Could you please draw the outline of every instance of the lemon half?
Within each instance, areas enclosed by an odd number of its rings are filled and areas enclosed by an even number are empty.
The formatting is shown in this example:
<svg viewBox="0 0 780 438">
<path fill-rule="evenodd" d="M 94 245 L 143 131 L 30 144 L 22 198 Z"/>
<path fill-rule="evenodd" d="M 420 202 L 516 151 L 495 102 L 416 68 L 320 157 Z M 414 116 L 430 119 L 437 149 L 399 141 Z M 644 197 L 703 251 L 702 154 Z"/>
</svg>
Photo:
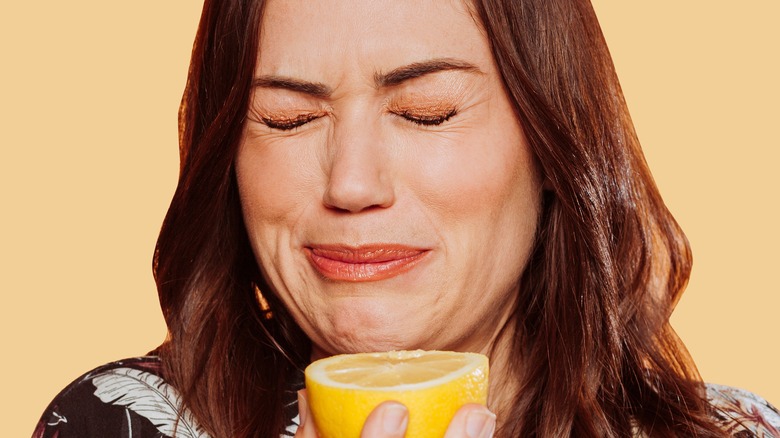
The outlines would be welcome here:
<svg viewBox="0 0 780 438">
<path fill-rule="evenodd" d="M 305 377 L 309 404 L 321 438 L 359 438 L 364 422 L 372 410 L 383 401 L 394 400 L 402 403 L 409 409 L 409 422 L 406 438 L 443 437 L 449 423 L 458 409 L 466 403 L 486 404 L 488 385 L 488 358 L 482 354 L 416 350 L 340 355 L 313 362 L 305 371 Z"/>
</svg>

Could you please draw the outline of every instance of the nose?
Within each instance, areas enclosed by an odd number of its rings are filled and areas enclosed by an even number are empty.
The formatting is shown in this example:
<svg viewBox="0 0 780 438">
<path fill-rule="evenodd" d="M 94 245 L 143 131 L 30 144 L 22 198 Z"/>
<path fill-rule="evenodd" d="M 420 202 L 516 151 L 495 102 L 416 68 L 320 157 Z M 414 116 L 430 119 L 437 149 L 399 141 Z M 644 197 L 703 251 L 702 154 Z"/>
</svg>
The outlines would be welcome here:
<svg viewBox="0 0 780 438">
<path fill-rule="evenodd" d="M 374 208 L 387 208 L 395 202 L 395 192 L 390 160 L 378 125 L 355 116 L 352 120 L 337 120 L 330 142 L 328 162 L 326 165 L 327 183 L 323 197 L 323 202 L 326 207 L 341 211 L 355 213 Z"/>
</svg>

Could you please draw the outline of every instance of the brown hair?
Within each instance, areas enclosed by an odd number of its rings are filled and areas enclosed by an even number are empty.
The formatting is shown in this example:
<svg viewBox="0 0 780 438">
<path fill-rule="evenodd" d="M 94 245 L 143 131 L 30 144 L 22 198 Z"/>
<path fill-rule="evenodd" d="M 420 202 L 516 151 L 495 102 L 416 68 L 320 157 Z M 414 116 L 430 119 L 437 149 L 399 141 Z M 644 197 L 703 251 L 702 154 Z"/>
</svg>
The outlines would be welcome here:
<svg viewBox="0 0 780 438">
<path fill-rule="evenodd" d="M 662 201 L 641 153 L 595 13 L 588 0 L 474 0 L 475 12 L 489 39 L 508 94 L 547 182 L 542 219 L 533 254 L 523 275 L 514 320 L 513 356 L 521 387 L 500 436 L 627 436 L 637 433 L 655 436 L 723 436 L 712 420 L 698 374 L 667 320 L 689 277 L 691 258 L 687 241 Z M 194 45 L 188 80 L 180 111 L 180 181 L 161 231 L 153 263 L 162 308 L 169 328 L 169 338 L 160 349 L 166 376 L 182 393 L 187 406 L 211 434 L 218 437 L 277 437 L 284 428 L 283 395 L 308 362 L 310 343 L 263 280 L 245 234 L 233 165 L 247 109 L 258 46 L 262 0 L 206 0 Z"/>
</svg>

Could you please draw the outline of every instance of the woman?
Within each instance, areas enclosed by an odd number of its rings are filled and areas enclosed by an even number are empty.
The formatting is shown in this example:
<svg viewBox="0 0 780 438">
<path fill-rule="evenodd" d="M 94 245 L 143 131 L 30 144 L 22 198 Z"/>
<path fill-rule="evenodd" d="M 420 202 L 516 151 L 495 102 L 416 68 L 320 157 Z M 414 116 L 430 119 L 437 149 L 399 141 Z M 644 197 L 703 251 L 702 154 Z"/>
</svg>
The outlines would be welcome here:
<svg viewBox="0 0 780 438">
<path fill-rule="evenodd" d="M 720 436 L 741 431 L 777 434 L 777 413 L 752 395 L 738 395 L 759 413 L 752 419 L 725 405 L 734 391 L 701 385 L 692 364 L 668 324 L 669 315 L 690 274 L 690 255 L 684 236 L 664 206 L 644 162 L 592 8 L 586 1 L 380 2 L 270 2 L 206 1 L 180 115 L 181 169 L 179 184 L 158 242 L 154 268 L 170 339 L 155 352 L 158 356 L 99 368 L 63 392 L 45 415 L 36 436 L 95 433 L 104 436 L 185 433 L 225 437 L 315 435 L 302 395 L 300 427 L 295 427 L 295 392 L 301 388 L 301 370 L 313 359 L 343 352 L 421 348 L 485 352 L 492 357 L 490 411 L 466 405 L 453 420 L 449 436 Z M 365 436 L 403 436 L 404 407 L 387 403 L 365 425 Z M 172 403 L 172 408 L 143 408 L 151 387 Z"/>
</svg>

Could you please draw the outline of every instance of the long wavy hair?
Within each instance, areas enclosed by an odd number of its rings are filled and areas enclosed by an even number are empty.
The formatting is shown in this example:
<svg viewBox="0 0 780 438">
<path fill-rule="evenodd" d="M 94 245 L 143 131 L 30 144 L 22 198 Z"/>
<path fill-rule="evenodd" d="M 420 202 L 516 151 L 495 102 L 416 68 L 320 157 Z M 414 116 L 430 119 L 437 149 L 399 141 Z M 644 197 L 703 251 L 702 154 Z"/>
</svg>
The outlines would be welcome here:
<svg viewBox="0 0 780 438">
<path fill-rule="evenodd" d="M 722 436 L 711 416 L 703 385 L 688 355 L 669 325 L 669 317 L 690 275 L 691 256 L 687 240 L 661 199 L 643 157 L 594 11 L 588 0 L 474 0 L 473 12 L 488 38 L 506 90 L 547 182 L 536 245 L 523 275 L 513 319 L 512 355 L 520 387 L 499 436 L 540 436 L 621 437 L 633 435 L 664 436 Z M 277 437 L 285 427 L 284 395 L 309 361 L 311 344 L 259 273 L 245 230 L 233 166 L 248 106 L 263 11 L 263 0 L 205 0 L 179 116 L 181 166 L 178 186 L 161 230 L 154 257 L 154 271 L 169 337 L 159 350 L 166 377 L 181 391 L 186 405 L 214 437 Z"/>
</svg>

